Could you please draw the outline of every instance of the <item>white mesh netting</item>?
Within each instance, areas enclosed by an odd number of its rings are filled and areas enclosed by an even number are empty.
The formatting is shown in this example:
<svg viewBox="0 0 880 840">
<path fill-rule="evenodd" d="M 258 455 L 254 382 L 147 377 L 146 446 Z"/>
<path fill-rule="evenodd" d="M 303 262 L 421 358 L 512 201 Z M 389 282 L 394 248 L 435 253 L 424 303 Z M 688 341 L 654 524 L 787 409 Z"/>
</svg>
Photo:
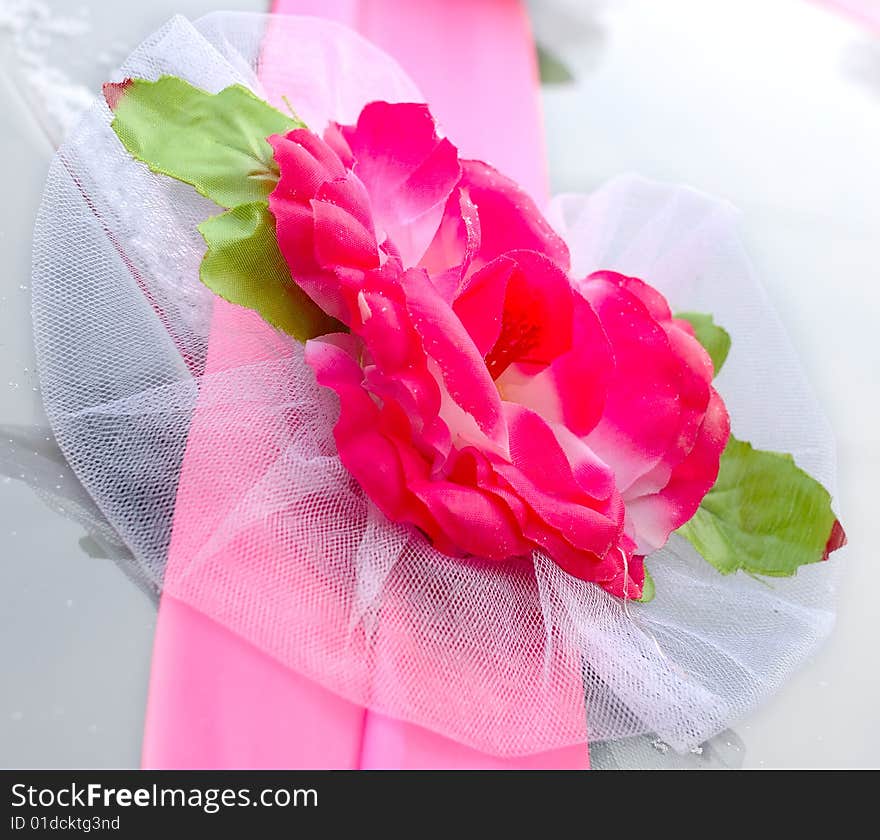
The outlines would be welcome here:
<svg viewBox="0 0 880 840">
<path fill-rule="evenodd" d="M 658 594 L 650 605 L 624 604 L 589 584 L 570 578 L 542 555 L 501 567 L 450 559 L 436 552 L 416 533 L 383 520 L 343 468 L 334 450 L 335 397 L 317 386 L 297 343 L 275 333 L 255 316 L 215 299 L 197 280 L 204 245 L 195 225 L 219 210 L 187 186 L 153 174 L 129 157 L 110 128 L 111 112 L 100 102 L 79 124 L 52 163 L 35 232 L 33 294 L 35 332 L 43 393 L 54 432 L 73 469 L 151 579 L 285 664 L 354 701 L 500 755 L 524 754 L 584 741 L 586 711 L 590 739 L 602 740 L 649 732 L 684 750 L 720 731 L 775 689 L 831 629 L 836 561 L 805 568 L 795 578 L 760 582 L 744 575 L 721 577 L 678 537 L 648 560 Z M 735 235 L 734 211 L 691 191 L 623 177 L 588 197 L 567 196 L 557 200 L 549 213 L 569 243 L 578 273 L 606 267 L 639 276 L 663 290 L 675 308 L 712 312 L 734 337 L 733 349 L 717 384 L 730 409 L 734 432 L 758 446 L 792 452 L 801 466 L 834 491 L 834 455 L 831 434 Z M 367 100 L 418 100 L 418 92 L 393 61 L 352 32 L 316 19 L 218 13 L 192 23 L 177 17 L 137 49 L 117 75 L 153 78 L 169 72 L 214 91 L 239 81 L 276 103 L 284 93 L 314 129 L 330 118 L 351 122 Z"/>
</svg>

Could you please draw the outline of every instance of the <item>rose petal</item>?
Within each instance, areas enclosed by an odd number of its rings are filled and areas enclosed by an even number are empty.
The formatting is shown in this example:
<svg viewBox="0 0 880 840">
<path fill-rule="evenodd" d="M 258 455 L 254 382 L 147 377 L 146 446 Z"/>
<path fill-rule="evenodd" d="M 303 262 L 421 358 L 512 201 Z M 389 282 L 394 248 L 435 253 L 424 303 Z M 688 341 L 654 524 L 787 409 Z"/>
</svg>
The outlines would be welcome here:
<svg viewBox="0 0 880 840">
<path fill-rule="evenodd" d="M 621 532 L 623 523 L 623 507 L 617 494 L 601 499 L 591 497 L 574 477 L 571 464 L 550 427 L 535 413 L 511 403 L 503 403 L 509 431 L 511 458 L 510 464 L 492 462 L 494 471 L 514 490 L 542 521 L 556 530 L 578 550 L 587 550 L 601 557 L 605 555 Z"/>
<path fill-rule="evenodd" d="M 340 400 L 340 416 L 333 430 L 339 455 L 343 463 L 385 515 L 393 520 L 410 522 L 429 533 L 438 531 L 437 523 L 425 506 L 408 489 L 400 455 L 406 450 L 406 439 L 394 435 L 388 436 L 382 433 L 383 412 L 362 386 L 362 371 L 359 363 L 351 354 L 357 351 L 357 341 L 351 341 L 349 336 L 332 335 L 306 342 L 305 359 L 315 372 L 317 381 L 336 392 Z M 425 463 L 424 475 L 429 471 Z"/>
<path fill-rule="evenodd" d="M 680 409 L 679 385 L 680 365 L 664 329 L 657 323 L 641 300 L 625 288 L 625 277 L 604 271 L 575 284 L 595 311 L 610 342 L 615 360 L 614 374 L 608 384 L 606 401 L 601 419 L 586 439 L 589 446 L 614 469 L 618 488 L 623 491 L 638 478 L 653 468 L 672 444 L 679 427 Z"/>
<path fill-rule="evenodd" d="M 439 227 L 445 204 L 460 177 L 460 168 L 456 149 L 449 141 L 438 136 L 435 123 L 426 105 L 421 104 L 373 102 L 364 107 L 355 126 L 340 126 L 339 131 L 351 151 L 355 172 L 367 189 L 376 226 L 393 241 L 406 267 L 414 266 L 424 253 Z"/>
<path fill-rule="evenodd" d="M 379 264 L 379 254 L 372 225 L 367 194 L 355 176 L 346 170 L 336 153 L 320 138 L 305 129 L 297 129 L 284 136 L 276 135 L 269 138 L 280 170 L 279 182 L 269 197 L 269 208 L 275 220 L 277 242 L 294 280 L 325 312 L 346 323 L 350 316 L 350 304 L 345 287 L 357 284 L 362 270 Z"/>
<path fill-rule="evenodd" d="M 531 250 L 544 255 L 566 273 L 570 265 L 568 248 L 544 218 L 534 201 L 513 181 L 482 161 L 461 161 L 462 169 L 461 188 L 466 189 L 479 214 L 481 234 L 479 260 L 483 264 L 510 250 Z"/>
<path fill-rule="evenodd" d="M 314 228 L 314 257 L 319 267 L 331 272 L 339 266 L 364 270 L 378 267 L 379 259 L 375 238 L 354 216 L 341 206 L 325 201 L 313 200 L 311 204 Z"/>
<path fill-rule="evenodd" d="M 449 198 L 439 227 L 430 246 L 418 264 L 427 271 L 441 295 L 450 303 L 455 298 L 480 245 L 480 223 L 477 208 L 470 199 L 467 189 L 457 188 Z"/>
<path fill-rule="evenodd" d="M 677 321 L 670 320 L 662 324 L 674 353 L 679 361 L 679 386 L 680 408 L 678 431 L 671 445 L 655 466 L 625 489 L 624 496 L 626 500 L 659 491 L 667 485 L 674 469 L 693 449 L 711 397 L 712 363 L 708 353 L 692 335 L 679 327 Z"/>
<path fill-rule="evenodd" d="M 673 470 L 668 483 L 661 491 L 627 501 L 627 531 L 637 542 L 640 553 L 649 553 L 665 544 L 670 534 L 693 516 L 703 498 L 715 482 L 718 472 L 721 453 L 726 445 L 730 432 L 729 416 L 720 395 L 712 388 L 709 404 L 695 443 L 688 455 Z"/>
<path fill-rule="evenodd" d="M 461 164 L 462 174 L 457 190 L 446 203 L 442 220 L 435 236 L 420 263 L 433 277 L 454 266 L 460 279 L 511 250 L 528 250 L 540 253 L 567 273 L 570 263 L 568 248 L 543 217 L 534 201 L 512 181 L 487 164 L 477 161 L 463 160 Z"/>
<path fill-rule="evenodd" d="M 413 323 L 421 338 L 427 356 L 435 362 L 439 381 L 448 395 L 447 407 L 457 406 L 476 424 L 482 440 L 474 440 L 471 431 L 444 417 L 451 431 L 470 443 L 480 442 L 505 451 L 507 447 L 506 430 L 501 410 L 501 401 L 481 354 L 460 320 L 449 305 L 440 295 L 423 270 L 406 271 L 402 278 L 405 290 L 408 309 L 413 319 Z"/>
</svg>

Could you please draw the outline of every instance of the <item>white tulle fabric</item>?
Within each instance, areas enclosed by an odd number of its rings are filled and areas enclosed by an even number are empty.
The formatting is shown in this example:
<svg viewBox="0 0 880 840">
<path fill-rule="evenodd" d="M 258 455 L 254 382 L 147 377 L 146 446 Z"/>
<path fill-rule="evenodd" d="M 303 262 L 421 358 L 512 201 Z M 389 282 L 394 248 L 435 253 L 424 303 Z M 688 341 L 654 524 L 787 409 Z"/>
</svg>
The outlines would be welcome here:
<svg viewBox="0 0 880 840">
<path fill-rule="evenodd" d="M 100 102 L 84 119 L 54 159 L 36 227 L 33 286 L 35 335 L 47 412 L 61 446 L 77 475 L 153 581 L 247 639 L 280 661 L 349 699 L 499 755 L 525 754 L 578 742 L 652 733 L 682 751 L 724 729 L 774 690 L 832 628 L 836 560 L 803 569 L 794 579 L 759 581 L 745 575 L 721 576 L 679 537 L 647 560 L 658 592 L 652 604 L 624 604 L 589 584 L 570 578 L 543 555 L 499 567 L 450 559 L 434 551 L 418 534 L 384 520 L 341 466 L 332 441 L 336 397 L 317 386 L 299 347 L 246 315 L 234 321 L 237 342 L 253 348 L 256 361 L 205 374 L 215 298 L 197 280 L 204 245 L 195 226 L 218 209 L 187 186 L 153 174 L 129 157 L 110 128 L 111 112 Z M 729 407 L 735 434 L 760 447 L 793 452 L 797 463 L 834 491 L 833 438 L 737 238 L 735 211 L 693 191 L 623 176 L 589 196 L 561 196 L 548 214 L 569 244 L 578 275 L 603 267 L 637 275 L 664 291 L 675 308 L 711 312 L 733 335 L 733 349 L 717 384 Z M 178 16 L 136 50 L 117 75 L 153 78 L 171 72 L 214 92 L 236 81 L 275 101 L 284 93 L 314 129 L 333 119 L 352 122 L 365 101 L 421 98 L 396 63 L 350 31 L 316 19 L 218 13 L 191 24 Z M 265 61 L 270 43 L 288 45 L 286 62 Z"/>
</svg>

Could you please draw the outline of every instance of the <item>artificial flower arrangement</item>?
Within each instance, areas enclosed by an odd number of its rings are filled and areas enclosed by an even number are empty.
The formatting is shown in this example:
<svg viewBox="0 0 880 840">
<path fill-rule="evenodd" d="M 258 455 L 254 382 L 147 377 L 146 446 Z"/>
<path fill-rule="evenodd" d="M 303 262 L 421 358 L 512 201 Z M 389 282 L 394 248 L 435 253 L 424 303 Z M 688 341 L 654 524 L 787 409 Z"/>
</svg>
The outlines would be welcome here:
<svg viewBox="0 0 880 840">
<path fill-rule="evenodd" d="M 678 530 L 718 571 L 783 576 L 823 559 L 844 543 L 844 533 L 830 506 L 829 493 L 784 454 L 761 451 L 731 436 L 727 409 L 711 381 L 725 361 L 732 339 L 707 313 L 672 313 L 666 299 L 645 280 L 600 269 L 584 277 L 571 276 L 568 248 L 518 185 L 482 161 L 462 160 L 422 103 L 367 103 L 354 126 L 331 124 L 322 136 L 236 85 L 212 95 L 172 76 L 105 84 L 105 98 L 114 112 L 113 129 L 130 153 L 154 171 L 187 183 L 226 210 L 199 225 L 208 248 L 199 272 L 203 284 L 229 302 L 255 309 L 267 322 L 305 344 L 305 358 L 319 383 L 337 394 L 341 410 L 334 432 L 341 460 L 377 507 L 392 521 L 414 526 L 443 554 L 501 562 L 542 550 L 566 572 L 627 600 L 654 597 L 644 560 Z"/>
<path fill-rule="evenodd" d="M 693 191 L 624 177 L 588 196 L 557 197 L 543 215 L 531 196 L 490 164 L 462 157 L 399 65 L 351 31 L 314 19 L 210 16 L 194 25 L 177 18 L 138 50 L 55 160 L 37 227 L 34 268 L 34 321 L 46 414 L 70 463 L 145 572 L 171 598 L 197 610 L 291 671 L 344 699 L 495 756 L 524 756 L 568 746 L 650 732 L 683 751 L 714 735 L 769 694 L 830 629 L 828 557 L 846 541 L 831 504 L 830 447 L 788 346 L 733 236 L 729 209 Z M 797 458 L 750 440 L 792 442 Z"/>
</svg>

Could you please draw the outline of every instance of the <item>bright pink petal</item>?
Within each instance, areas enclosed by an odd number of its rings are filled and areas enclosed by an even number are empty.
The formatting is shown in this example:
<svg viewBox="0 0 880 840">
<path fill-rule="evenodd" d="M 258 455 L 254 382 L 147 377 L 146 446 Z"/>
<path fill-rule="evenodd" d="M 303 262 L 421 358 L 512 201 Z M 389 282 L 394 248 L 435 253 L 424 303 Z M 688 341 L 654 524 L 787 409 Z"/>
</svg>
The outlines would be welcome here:
<svg viewBox="0 0 880 840">
<path fill-rule="evenodd" d="M 640 279 L 609 271 L 597 271 L 590 275 L 590 279 L 603 279 L 624 289 L 639 299 L 653 318 L 659 322 L 669 321 L 672 317 L 667 300 L 659 291 Z"/>
<path fill-rule="evenodd" d="M 568 458 L 568 449 L 560 447 L 540 418 L 516 406 L 505 406 L 511 425 L 513 464 L 501 463 L 493 458 L 489 464 L 485 456 L 473 450 L 462 451 L 454 474 L 459 480 L 476 485 L 502 502 L 509 509 L 530 549 L 542 550 L 571 575 L 606 586 L 623 577 L 626 555 L 614 548 L 602 551 L 616 541 L 631 550 L 630 541 L 621 532 L 623 521 L 623 505 L 613 486 L 613 477 L 608 469 L 588 453 L 580 440 L 569 441 L 576 453 L 574 458 Z M 588 488 L 597 489 L 607 498 L 592 502 L 602 513 L 583 503 L 589 496 Z M 641 590 L 641 581 L 630 578 L 629 597 L 637 597 Z M 470 469 L 461 469 L 462 462 L 469 464 Z"/>
<path fill-rule="evenodd" d="M 420 263 L 434 278 L 444 272 L 453 272 L 459 280 L 505 253 L 515 250 L 534 251 L 548 258 L 564 272 L 568 271 L 570 264 L 568 248 L 545 220 L 534 201 L 513 182 L 486 164 L 478 161 L 461 161 L 462 175 L 456 191 L 447 201 L 439 229 Z M 444 288 L 456 285 L 446 280 Z"/>
<path fill-rule="evenodd" d="M 618 487 L 623 491 L 657 464 L 673 443 L 679 427 L 680 407 L 679 385 L 680 365 L 664 329 L 651 315 L 646 306 L 610 273 L 604 272 L 579 282 L 577 287 L 595 311 L 610 342 L 615 360 L 614 375 L 608 384 L 607 397 L 601 420 L 586 439 L 589 446 L 614 469 Z"/>
<path fill-rule="evenodd" d="M 573 318 L 574 295 L 567 277 L 558 267 L 547 258 L 533 251 L 513 251 L 498 259 L 514 261 L 515 269 L 508 277 L 503 305 L 500 334 L 487 356 L 486 364 L 494 379 L 500 376 L 510 363 L 546 366 L 572 347 L 574 327 Z M 470 281 L 463 296 L 472 290 Z"/>
<path fill-rule="evenodd" d="M 332 150 L 339 159 L 347 171 L 353 169 L 355 161 L 352 151 L 342 132 L 342 127 L 337 123 L 331 122 L 325 129 L 323 137 L 324 141 Z"/>
<path fill-rule="evenodd" d="M 609 402 L 599 426 L 586 440 L 613 465 L 627 508 L 627 530 L 636 541 L 641 554 L 662 547 L 670 533 L 690 518 L 717 476 L 718 462 L 729 432 L 729 422 L 722 402 L 711 386 L 712 362 L 689 328 L 672 319 L 668 305 L 660 293 L 638 279 L 600 271 L 583 282 L 584 295 L 594 302 L 612 343 L 619 366 L 615 376 L 629 384 L 632 394 L 609 392 Z M 614 318 L 630 311 L 630 331 L 642 344 L 628 357 L 625 318 Z M 633 313 L 640 309 L 663 330 L 666 342 Z M 641 380 L 632 374 L 639 368 Z M 648 424 L 638 422 L 641 416 Z"/>
<path fill-rule="evenodd" d="M 343 177 L 346 173 L 346 168 L 333 150 L 319 137 L 307 129 L 294 129 L 285 135 L 273 135 L 268 138 L 285 183 L 281 193 L 292 196 L 297 195 L 306 200 L 313 196 L 323 182 Z"/>
<path fill-rule="evenodd" d="M 508 285 L 512 276 L 518 269 L 517 262 L 505 255 L 494 260 L 472 275 L 455 298 L 452 305 L 455 313 L 483 356 L 488 355 L 499 339 L 503 324 Z"/>
<path fill-rule="evenodd" d="M 702 500 L 717 478 L 721 454 L 729 439 L 730 426 L 728 413 L 719 395 L 712 389 L 709 403 L 694 446 L 689 453 L 673 470 L 668 484 L 659 492 L 638 497 L 627 502 L 627 530 L 636 541 L 642 553 L 649 553 L 665 544 L 670 534 L 693 516 Z"/>
<path fill-rule="evenodd" d="M 358 354 L 357 341 L 346 335 L 339 342 L 334 335 L 306 343 L 306 359 L 315 371 L 318 382 L 333 389 L 340 397 L 340 416 L 334 432 L 340 457 L 347 468 L 384 513 L 393 520 L 409 522 L 422 529 L 440 549 L 453 554 L 472 554 L 490 559 L 502 560 L 529 552 L 529 546 L 522 536 L 510 511 L 498 498 L 475 487 L 431 478 L 428 463 L 413 446 L 409 417 L 391 402 L 379 407 L 362 384 L 362 369 L 352 353 Z"/>
<path fill-rule="evenodd" d="M 348 172 L 335 152 L 320 138 L 305 129 L 297 129 L 284 136 L 276 135 L 269 138 L 280 172 L 279 182 L 269 197 L 269 208 L 275 220 L 278 245 L 296 283 L 326 312 L 347 323 L 350 311 L 346 297 L 345 280 L 356 282 L 360 271 L 378 265 L 379 253 L 373 230 L 366 192 L 355 176 Z"/>
<path fill-rule="evenodd" d="M 470 266 L 479 250 L 480 242 L 480 227 L 479 214 L 466 189 L 457 188 L 449 198 L 440 224 L 430 246 L 418 264 L 428 272 L 442 297 L 451 303 L 455 298 Z"/>
<path fill-rule="evenodd" d="M 602 583 L 602 587 L 610 594 L 620 598 L 633 599 L 641 598 L 645 579 L 644 556 L 633 552 L 632 548 L 627 549 L 622 546 L 618 550 L 626 559 L 626 563 L 617 569 L 614 575 Z"/>
<path fill-rule="evenodd" d="M 659 491 L 667 485 L 676 466 L 684 460 L 694 447 L 710 401 L 713 372 L 710 357 L 693 335 L 677 326 L 680 322 L 669 320 L 662 324 L 679 363 L 679 386 L 680 408 L 678 431 L 672 443 L 654 468 L 633 482 L 625 491 L 624 498 L 629 499 Z"/>
<path fill-rule="evenodd" d="M 415 265 L 425 252 L 440 224 L 445 204 L 461 175 L 456 148 L 448 141 L 438 136 L 435 123 L 427 107 L 421 104 L 391 104 L 374 101 L 363 109 L 356 125 L 338 127 L 354 159 L 354 171 L 367 189 L 376 226 L 393 242 L 406 267 Z"/>
<path fill-rule="evenodd" d="M 324 182 L 315 193 L 315 200 L 327 203 L 339 208 L 354 220 L 369 235 L 372 251 L 377 255 L 376 244 L 376 236 L 369 205 L 369 198 L 364 187 L 357 178 L 348 173 L 344 177 Z M 378 255 L 371 260 L 371 265 L 377 264 Z"/>
<path fill-rule="evenodd" d="M 504 561 L 513 557 L 527 555 L 531 547 L 523 537 L 509 509 L 500 499 L 475 487 L 440 480 L 414 482 L 409 488 L 432 513 L 445 537 L 455 543 L 462 553 L 497 561 Z"/>
<path fill-rule="evenodd" d="M 336 392 L 340 400 L 340 414 L 334 433 L 340 457 L 346 467 L 385 514 L 395 521 L 407 521 L 426 529 L 434 529 L 436 525 L 425 508 L 408 490 L 399 456 L 402 440 L 390 439 L 381 433 L 381 411 L 361 385 L 362 372 L 359 364 L 340 343 L 323 338 L 307 342 L 305 358 L 314 371 L 318 382 Z"/>
<path fill-rule="evenodd" d="M 355 217 L 344 208 L 328 201 L 313 200 L 311 204 L 314 228 L 314 258 L 321 268 L 331 271 L 340 266 L 357 269 L 365 271 L 379 266 L 379 259 L 375 238 Z"/>
<path fill-rule="evenodd" d="M 363 360 L 365 384 L 370 391 L 386 401 L 393 400 L 399 404 L 409 419 L 415 438 L 415 444 L 435 466 L 446 461 L 452 446 L 451 434 L 441 414 L 442 400 L 441 388 L 429 366 L 420 335 L 416 330 L 402 289 L 393 271 L 368 273 L 358 297 L 358 320 L 353 326 L 364 340 L 367 358 Z"/>
<path fill-rule="evenodd" d="M 403 276 L 407 305 L 415 327 L 421 337 L 425 355 L 435 363 L 439 383 L 443 386 L 446 395 L 445 410 L 440 410 L 450 429 L 464 441 L 475 443 L 474 433 L 478 432 L 484 444 L 507 449 L 506 431 L 501 410 L 501 401 L 481 354 L 459 319 L 422 270 L 409 270 Z M 449 413 L 457 407 L 465 415 L 456 421 Z M 469 417 L 476 426 L 472 429 L 466 428 Z"/>
<path fill-rule="evenodd" d="M 481 237 L 478 261 L 483 264 L 510 250 L 531 250 L 544 255 L 565 272 L 570 268 L 569 249 L 546 221 L 533 200 L 516 183 L 485 163 L 478 161 L 462 161 L 462 175 L 460 187 L 467 190 L 470 200 L 478 209 Z"/>
<path fill-rule="evenodd" d="M 487 356 L 486 363 L 494 378 L 500 376 L 510 363 L 547 365 L 571 348 L 574 329 L 573 318 L 574 294 L 567 277 L 552 261 L 537 252 L 520 250 L 509 252 L 492 261 L 467 279 L 453 304 L 454 310 L 483 353 Z"/>
<path fill-rule="evenodd" d="M 563 425 L 551 425 L 551 429 L 571 468 L 574 479 L 582 490 L 591 497 L 600 500 L 611 499 L 617 492 L 613 472 L 587 445 L 584 440 Z"/>
<path fill-rule="evenodd" d="M 553 432 L 539 416 L 519 406 L 505 403 L 504 407 L 509 429 L 511 464 L 493 463 L 494 470 L 537 516 L 543 522 L 557 531 L 578 550 L 588 551 L 601 557 L 605 556 L 621 532 L 623 521 L 623 507 L 618 497 L 599 499 L 591 497 L 575 477 L 571 465 Z"/>
<path fill-rule="evenodd" d="M 603 411 L 608 382 L 614 369 L 614 360 L 608 339 L 594 311 L 582 297 L 573 291 L 566 275 L 548 258 L 532 251 L 512 251 L 497 258 L 467 278 L 453 304 L 454 310 L 485 357 L 487 366 L 504 398 L 533 409 L 550 422 L 564 423 L 579 434 L 586 434 L 596 425 Z"/>
<path fill-rule="evenodd" d="M 615 360 L 609 341 L 595 313 L 586 301 L 575 294 L 572 311 L 573 331 L 570 348 L 556 358 L 546 367 L 518 364 L 512 365 L 495 382 L 504 398 L 521 404 L 537 412 L 549 422 L 562 424 L 578 435 L 586 435 L 596 427 L 604 412 L 608 387 L 614 376 Z"/>
</svg>

